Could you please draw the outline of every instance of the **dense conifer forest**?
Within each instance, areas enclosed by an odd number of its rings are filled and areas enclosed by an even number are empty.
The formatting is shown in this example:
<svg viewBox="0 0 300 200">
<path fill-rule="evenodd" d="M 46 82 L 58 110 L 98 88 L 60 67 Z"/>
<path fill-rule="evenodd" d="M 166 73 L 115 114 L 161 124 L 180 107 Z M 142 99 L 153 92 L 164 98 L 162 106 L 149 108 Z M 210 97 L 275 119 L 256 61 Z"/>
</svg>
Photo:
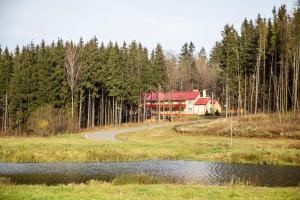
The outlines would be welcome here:
<svg viewBox="0 0 300 200">
<path fill-rule="evenodd" d="M 31 43 L 22 47 L 17 46 L 13 51 L 7 48 L 0 49 L 0 124 L 1 132 L 16 135 L 26 132 L 44 133 L 43 127 L 54 126 L 45 134 L 54 134 L 61 132 L 112 124 L 121 124 L 127 115 L 129 121 L 138 122 L 144 120 L 143 99 L 143 93 L 151 91 L 182 91 L 196 89 L 206 89 L 220 100 L 221 104 L 231 110 L 244 111 L 244 113 L 273 112 L 283 113 L 291 112 L 295 115 L 299 113 L 300 93 L 299 67 L 300 61 L 300 8 L 298 7 L 290 14 L 284 5 L 274 10 L 272 19 L 266 19 L 258 15 L 256 19 L 245 19 L 241 26 L 239 31 L 230 24 L 225 25 L 222 33 L 222 40 L 217 42 L 208 56 L 204 48 L 196 53 L 194 43 L 188 42 L 183 45 L 179 55 L 166 52 L 159 43 L 154 50 L 150 50 L 136 41 L 120 44 L 111 42 L 104 44 L 95 37 L 88 41 L 81 40 L 76 44 L 71 41 L 58 40 L 46 45 L 45 40 L 38 44 Z"/>
</svg>

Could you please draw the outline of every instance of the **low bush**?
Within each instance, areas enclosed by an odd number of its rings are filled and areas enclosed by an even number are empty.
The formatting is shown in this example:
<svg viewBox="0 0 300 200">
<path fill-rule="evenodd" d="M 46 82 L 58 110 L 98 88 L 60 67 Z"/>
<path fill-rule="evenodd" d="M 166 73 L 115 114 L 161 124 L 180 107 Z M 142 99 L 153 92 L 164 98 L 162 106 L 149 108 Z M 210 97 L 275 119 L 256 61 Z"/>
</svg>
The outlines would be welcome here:
<svg viewBox="0 0 300 200">
<path fill-rule="evenodd" d="M 68 113 L 62 109 L 56 108 L 50 105 L 46 105 L 40 107 L 31 114 L 28 120 L 27 125 L 30 131 L 41 136 L 53 135 L 69 131 L 74 131 L 74 130 L 76 126 L 74 126 L 74 121 L 73 121 Z"/>
<path fill-rule="evenodd" d="M 205 116 L 211 116 L 211 112 L 210 114 L 206 109 L 205 114 Z"/>
</svg>

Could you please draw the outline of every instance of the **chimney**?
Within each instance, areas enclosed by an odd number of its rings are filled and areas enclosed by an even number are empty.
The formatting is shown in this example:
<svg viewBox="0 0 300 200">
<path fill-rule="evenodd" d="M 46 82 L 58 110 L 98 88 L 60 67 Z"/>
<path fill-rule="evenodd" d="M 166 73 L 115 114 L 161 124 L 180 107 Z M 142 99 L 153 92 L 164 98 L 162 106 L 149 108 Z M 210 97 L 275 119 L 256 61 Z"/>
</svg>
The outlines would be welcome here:
<svg viewBox="0 0 300 200">
<path fill-rule="evenodd" d="M 203 98 L 206 98 L 206 90 L 203 90 Z"/>
</svg>

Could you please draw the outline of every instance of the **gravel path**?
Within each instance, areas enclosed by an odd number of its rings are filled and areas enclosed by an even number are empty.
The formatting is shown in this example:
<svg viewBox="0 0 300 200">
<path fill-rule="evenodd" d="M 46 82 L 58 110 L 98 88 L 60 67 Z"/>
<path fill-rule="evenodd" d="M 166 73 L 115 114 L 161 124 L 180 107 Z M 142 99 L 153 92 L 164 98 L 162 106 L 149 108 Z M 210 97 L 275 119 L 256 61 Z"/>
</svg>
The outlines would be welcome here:
<svg viewBox="0 0 300 200">
<path fill-rule="evenodd" d="M 118 140 L 114 137 L 119 134 L 133 132 L 140 131 L 148 129 L 158 128 L 162 127 L 175 126 L 181 124 L 186 124 L 181 122 L 182 123 L 171 123 L 163 124 L 165 123 L 160 124 L 150 125 L 143 126 L 130 128 L 125 128 L 113 130 L 103 131 L 96 132 L 84 134 L 86 135 L 84 136 L 86 139 L 103 140 L 117 141 Z M 192 123 L 190 122 L 185 122 L 188 123 Z"/>
</svg>

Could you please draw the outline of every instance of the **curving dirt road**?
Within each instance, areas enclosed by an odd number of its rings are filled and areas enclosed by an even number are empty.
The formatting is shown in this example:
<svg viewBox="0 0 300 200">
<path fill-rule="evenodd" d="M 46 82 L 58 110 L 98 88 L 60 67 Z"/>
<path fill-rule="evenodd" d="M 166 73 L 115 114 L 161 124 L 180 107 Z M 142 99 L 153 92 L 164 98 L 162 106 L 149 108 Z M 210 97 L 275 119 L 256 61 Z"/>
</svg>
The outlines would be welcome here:
<svg viewBox="0 0 300 200">
<path fill-rule="evenodd" d="M 116 135 L 124 133 L 135 132 L 144 130 L 149 129 L 164 127 L 171 126 L 175 126 L 181 124 L 192 123 L 194 122 L 188 122 L 182 123 L 182 122 L 180 123 L 169 123 L 165 124 L 163 123 L 161 124 L 149 125 L 137 127 L 127 128 L 123 128 L 114 130 L 102 131 L 90 133 L 85 134 L 84 138 L 88 139 L 101 140 L 118 141 L 115 137 Z"/>
</svg>

